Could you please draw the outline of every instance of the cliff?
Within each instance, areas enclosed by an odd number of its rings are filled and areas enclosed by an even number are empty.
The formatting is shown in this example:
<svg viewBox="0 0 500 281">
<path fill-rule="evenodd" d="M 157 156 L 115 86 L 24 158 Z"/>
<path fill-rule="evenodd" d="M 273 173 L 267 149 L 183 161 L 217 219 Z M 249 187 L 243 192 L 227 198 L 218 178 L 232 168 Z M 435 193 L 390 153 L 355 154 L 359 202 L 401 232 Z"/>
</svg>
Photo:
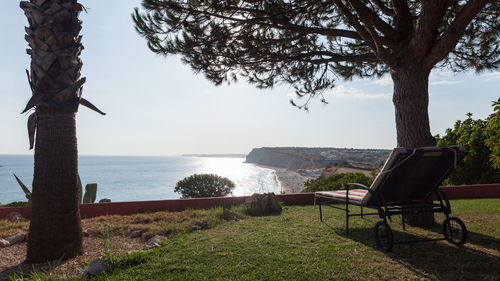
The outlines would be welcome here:
<svg viewBox="0 0 500 281">
<path fill-rule="evenodd" d="M 308 169 L 315 169 L 323 167 L 327 165 L 328 161 L 322 157 L 309 152 L 307 148 L 284 148 L 278 147 L 274 148 L 265 147 L 261 148 L 255 148 L 246 156 L 246 162 L 273 167 L 284 168 L 289 170 Z"/>
<path fill-rule="evenodd" d="M 353 168 L 363 168 L 374 169 L 383 164 L 391 150 L 375 149 L 330 148 L 316 148 L 294 147 L 263 147 L 254 149 L 246 156 L 246 162 L 261 165 L 280 168 L 284 168 L 289 170 L 296 171 L 302 169 L 318 169 L 323 168 L 330 163 L 337 163 L 339 166 Z"/>
</svg>

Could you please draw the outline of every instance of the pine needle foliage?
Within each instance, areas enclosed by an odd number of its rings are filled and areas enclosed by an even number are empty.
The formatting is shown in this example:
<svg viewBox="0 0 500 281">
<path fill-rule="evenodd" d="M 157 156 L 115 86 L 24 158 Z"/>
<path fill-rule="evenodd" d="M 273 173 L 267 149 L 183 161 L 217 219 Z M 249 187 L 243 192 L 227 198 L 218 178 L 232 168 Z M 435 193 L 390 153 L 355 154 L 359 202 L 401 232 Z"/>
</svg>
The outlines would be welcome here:
<svg viewBox="0 0 500 281">
<path fill-rule="evenodd" d="M 491 0 L 431 1 L 402 0 L 268 0 L 143 0 L 141 11 L 137 7 L 132 16 L 138 33 L 145 38 L 150 49 L 155 53 L 165 55 L 174 54 L 181 55 L 183 62 L 190 65 L 195 72 L 203 72 L 207 78 L 217 84 L 234 81 L 241 77 L 260 88 L 268 88 L 280 84 L 293 85 L 299 97 L 310 94 L 314 95 L 333 87 L 336 78 L 350 79 L 354 77 L 376 77 L 414 65 L 427 69 L 437 66 L 455 71 L 495 69 L 499 67 L 500 45 L 499 39 L 500 27 L 500 2 Z"/>
</svg>

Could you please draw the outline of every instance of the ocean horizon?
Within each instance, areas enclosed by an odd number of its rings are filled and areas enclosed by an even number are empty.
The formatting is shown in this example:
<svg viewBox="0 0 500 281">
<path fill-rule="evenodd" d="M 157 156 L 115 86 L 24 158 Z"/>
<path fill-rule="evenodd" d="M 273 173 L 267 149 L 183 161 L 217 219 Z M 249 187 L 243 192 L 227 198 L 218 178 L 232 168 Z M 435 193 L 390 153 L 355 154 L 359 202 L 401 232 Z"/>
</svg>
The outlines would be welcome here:
<svg viewBox="0 0 500 281">
<path fill-rule="evenodd" d="M 83 187 L 89 183 L 98 183 L 96 202 L 107 197 L 113 202 L 176 199 L 180 198 L 180 194 L 174 192 L 175 183 L 192 174 L 216 174 L 228 178 L 234 182 L 236 186 L 233 192 L 232 196 L 242 196 L 265 192 L 273 192 L 277 194 L 281 193 L 281 185 L 277 178 L 274 170 L 257 166 L 246 162 L 244 157 L 218 157 L 214 154 L 210 157 L 186 156 L 114 156 L 92 155 L 80 155 L 78 161 L 80 175 Z M 15 174 L 31 189 L 34 162 L 33 155 L 12 155 L 2 154 L 0 158 L 0 203 L 5 204 L 15 201 L 26 201 L 24 194 L 13 176 Z"/>
</svg>

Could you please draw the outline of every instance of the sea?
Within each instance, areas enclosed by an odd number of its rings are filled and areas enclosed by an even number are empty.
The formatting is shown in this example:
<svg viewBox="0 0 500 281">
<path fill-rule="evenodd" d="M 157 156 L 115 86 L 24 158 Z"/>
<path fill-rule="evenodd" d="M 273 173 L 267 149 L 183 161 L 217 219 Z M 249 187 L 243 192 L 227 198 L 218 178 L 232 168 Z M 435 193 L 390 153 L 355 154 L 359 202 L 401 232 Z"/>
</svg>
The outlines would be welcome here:
<svg viewBox="0 0 500 281">
<path fill-rule="evenodd" d="M 228 158 L 185 156 L 91 156 L 83 155 L 78 158 L 80 176 L 84 187 L 89 183 L 98 183 L 96 201 L 106 198 L 114 202 L 174 199 L 180 198 L 180 194 L 174 192 L 175 183 L 192 174 L 216 174 L 228 178 L 234 182 L 236 186 L 231 196 L 243 196 L 255 193 L 272 192 L 279 194 L 282 190 L 274 170 L 260 167 L 249 163 L 245 163 L 245 158 Z M 0 155 L 0 204 L 5 204 L 15 201 L 26 201 L 24 194 L 12 174 L 17 175 L 27 187 L 31 188 L 34 164 L 32 155 Z"/>
</svg>

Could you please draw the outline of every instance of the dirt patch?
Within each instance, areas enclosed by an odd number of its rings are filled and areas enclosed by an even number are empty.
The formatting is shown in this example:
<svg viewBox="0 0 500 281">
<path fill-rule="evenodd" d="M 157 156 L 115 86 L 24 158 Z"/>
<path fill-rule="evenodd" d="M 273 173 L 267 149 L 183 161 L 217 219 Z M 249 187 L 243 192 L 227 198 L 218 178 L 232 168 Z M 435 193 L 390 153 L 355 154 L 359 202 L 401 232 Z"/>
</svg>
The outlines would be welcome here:
<svg viewBox="0 0 500 281">
<path fill-rule="evenodd" d="M 21 271 L 25 274 L 34 268 L 39 271 L 44 271 L 50 269 L 55 263 L 51 265 L 47 264 L 28 265 L 23 263 L 25 259 L 27 243 L 21 243 L 0 249 L 0 280 L 9 280 L 8 276 Z M 55 274 L 69 276 L 77 274 L 80 269 L 84 269 L 87 263 L 96 258 L 104 256 L 104 252 L 103 239 L 96 237 L 84 237 L 83 242 L 84 254 L 73 258 L 62 261 L 56 265 Z M 118 255 L 132 251 L 141 250 L 144 246 L 144 241 L 140 239 L 134 239 L 115 236 L 111 239 L 112 245 L 112 252 Z"/>
</svg>

